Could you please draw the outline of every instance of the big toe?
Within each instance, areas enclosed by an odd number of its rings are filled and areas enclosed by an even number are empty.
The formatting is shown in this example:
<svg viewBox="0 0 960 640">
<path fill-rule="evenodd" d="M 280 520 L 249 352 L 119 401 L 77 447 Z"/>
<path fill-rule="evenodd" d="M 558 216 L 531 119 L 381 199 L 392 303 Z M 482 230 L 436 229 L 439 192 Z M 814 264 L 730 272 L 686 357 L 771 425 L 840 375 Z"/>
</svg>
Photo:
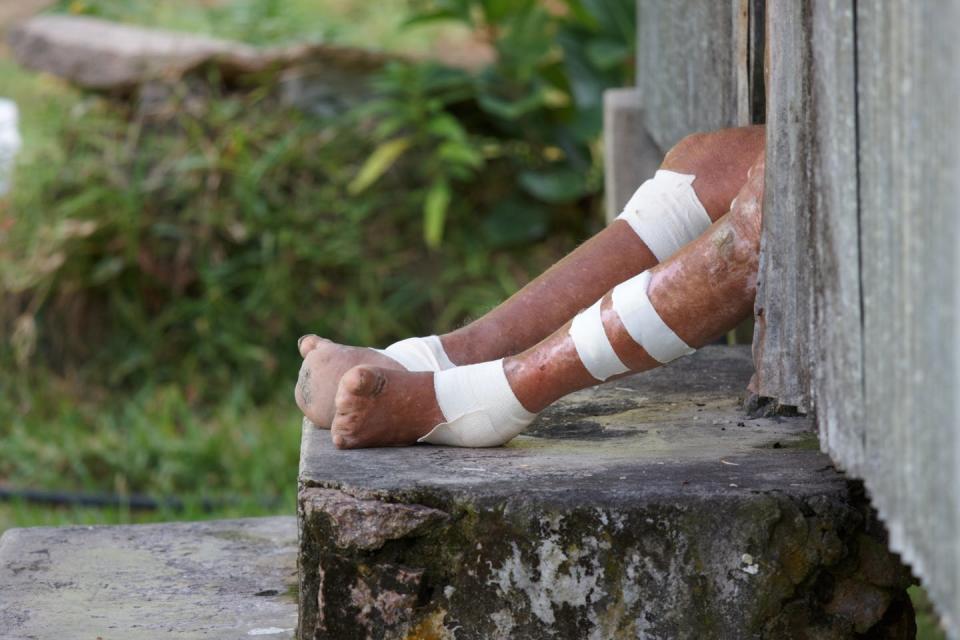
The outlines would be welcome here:
<svg viewBox="0 0 960 640">
<path fill-rule="evenodd" d="M 313 334 L 308 334 L 301 337 L 298 341 L 298 348 L 300 355 L 304 358 L 321 344 L 329 341 Z"/>
<path fill-rule="evenodd" d="M 360 365 L 354 367 L 346 372 L 343 377 L 340 384 L 340 391 L 355 396 L 361 396 L 368 397 L 378 395 L 382 390 L 386 380 L 382 371 L 377 367 Z"/>
</svg>

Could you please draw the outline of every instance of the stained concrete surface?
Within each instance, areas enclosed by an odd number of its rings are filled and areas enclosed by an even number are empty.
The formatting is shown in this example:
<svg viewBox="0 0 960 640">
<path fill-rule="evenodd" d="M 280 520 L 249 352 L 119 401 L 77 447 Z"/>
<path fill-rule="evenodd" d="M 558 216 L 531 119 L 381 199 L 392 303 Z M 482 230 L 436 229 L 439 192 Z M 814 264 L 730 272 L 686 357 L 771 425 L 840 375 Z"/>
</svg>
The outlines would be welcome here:
<svg viewBox="0 0 960 640">
<path fill-rule="evenodd" d="M 8 530 L 0 540 L 0 637 L 4 640 L 64 639 L 91 640 L 171 640 L 263 638 L 270 640 L 288 640 L 294 637 L 296 622 L 296 522 L 292 516 L 219 521 L 121 526 L 33 528 Z"/>
<path fill-rule="evenodd" d="M 710 347 L 664 368 L 573 394 L 546 410 L 526 433 L 500 449 L 468 449 L 428 446 L 338 452 L 326 432 L 304 424 L 300 476 L 300 626 L 302 639 L 551 639 L 802 638 L 912 638 L 912 612 L 904 590 L 910 578 L 895 556 L 885 552 L 884 536 L 860 487 L 835 470 L 820 449 L 810 418 L 751 418 L 742 410 L 742 396 L 752 371 L 749 348 Z"/>
</svg>

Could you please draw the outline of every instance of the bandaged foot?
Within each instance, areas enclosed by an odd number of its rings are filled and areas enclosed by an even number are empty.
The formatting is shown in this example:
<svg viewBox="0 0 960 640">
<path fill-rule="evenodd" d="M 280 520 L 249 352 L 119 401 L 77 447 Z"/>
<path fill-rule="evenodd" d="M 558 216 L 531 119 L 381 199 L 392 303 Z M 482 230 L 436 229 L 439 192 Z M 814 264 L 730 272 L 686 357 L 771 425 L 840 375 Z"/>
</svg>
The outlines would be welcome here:
<svg viewBox="0 0 960 640">
<path fill-rule="evenodd" d="M 331 431 L 334 444 L 340 448 L 352 448 L 405 445 L 421 442 L 470 447 L 488 447 L 502 445 L 519 433 L 535 418 L 535 414 L 526 410 L 516 397 L 504 372 L 501 360 L 459 367 L 435 373 L 411 372 L 367 366 L 354 367 L 343 376 L 336 394 L 336 410 Z"/>
<path fill-rule="evenodd" d="M 298 406 L 307 418 L 315 425 L 322 428 L 330 428 L 334 417 L 336 390 L 345 372 L 359 365 L 368 365 L 386 369 L 409 371 L 438 371 L 455 366 L 448 358 L 439 339 L 435 336 L 408 339 L 394 344 L 382 350 L 341 345 L 314 335 L 301 337 L 298 347 L 304 359 L 295 390 L 295 398 Z"/>
</svg>

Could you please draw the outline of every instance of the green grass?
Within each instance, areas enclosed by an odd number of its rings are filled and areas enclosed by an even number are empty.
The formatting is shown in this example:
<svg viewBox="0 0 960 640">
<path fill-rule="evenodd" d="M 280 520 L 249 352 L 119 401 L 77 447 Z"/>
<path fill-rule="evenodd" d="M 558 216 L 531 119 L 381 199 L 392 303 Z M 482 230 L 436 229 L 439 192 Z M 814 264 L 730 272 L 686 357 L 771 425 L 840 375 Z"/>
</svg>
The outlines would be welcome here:
<svg viewBox="0 0 960 640">
<path fill-rule="evenodd" d="M 946 636 L 945 632 L 939 623 L 939 620 L 931 602 L 924 589 L 918 585 L 914 585 L 908 591 L 917 615 L 917 640 L 946 640 Z"/>
<path fill-rule="evenodd" d="M 293 503 L 281 507 L 269 509 L 253 504 L 244 504 L 212 510 L 205 510 L 194 506 L 179 510 L 138 511 L 120 508 L 66 507 L 54 507 L 43 505 L 34 505 L 17 501 L 0 504 L 0 536 L 6 529 L 41 526 L 100 525 L 120 525 L 178 521 L 187 521 L 280 515 L 293 515 L 295 511 Z"/>
<path fill-rule="evenodd" d="M 205 35 L 243 41 L 259 45 L 278 44 L 295 40 L 336 43 L 410 54 L 423 54 L 429 52 L 439 36 L 463 37 L 465 31 L 449 26 L 433 26 L 404 29 L 400 28 L 410 15 L 407 0 L 385 0 L 378 2 L 360 2 L 356 0 L 249 0 L 214 1 L 182 0 L 61 0 L 52 11 L 96 16 L 122 22 L 184 31 Z"/>
<path fill-rule="evenodd" d="M 254 407 L 240 389 L 228 390 L 222 401 L 210 407 L 193 407 L 177 387 L 144 388 L 129 396 L 73 388 L 61 381 L 57 384 L 46 383 L 42 393 L 35 392 L 36 384 L 8 384 L 0 400 L 0 419 L 5 444 L 0 453 L 0 477 L 6 486 L 73 493 L 144 494 L 160 500 L 175 498 L 184 501 L 185 510 L 162 509 L 155 512 L 133 512 L 124 509 L 66 508 L 6 504 L 0 512 L 0 530 L 13 526 L 78 523 L 112 523 L 293 513 L 299 445 L 299 413 L 287 396 Z M 206 512 L 200 506 L 205 499 L 220 505 Z"/>
</svg>

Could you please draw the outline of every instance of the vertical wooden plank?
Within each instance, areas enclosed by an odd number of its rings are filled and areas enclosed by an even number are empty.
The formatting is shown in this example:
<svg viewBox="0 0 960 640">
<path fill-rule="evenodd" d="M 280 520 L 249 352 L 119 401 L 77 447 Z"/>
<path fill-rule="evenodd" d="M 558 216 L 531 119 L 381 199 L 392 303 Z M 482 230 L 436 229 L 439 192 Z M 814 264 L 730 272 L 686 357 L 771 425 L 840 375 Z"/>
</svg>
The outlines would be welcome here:
<svg viewBox="0 0 960 640">
<path fill-rule="evenodd" d="M 812 50 L 810 80 L 811 110 L 810 152 L 812 156 L 811 175 L 811 241 L 813 252 L 813 309 L 810 336 L 813 395 L 822 446 L 844 470 L 856 474 L 861 472 L 865 431 L 863 416 L 862 327 L 860 288 L 859 216 L 858 197 L 855 45 L 854 36 L 854 0 L 820 0 L 812 4 L 811 36 Z"/>
<path fill-rule="evenodd" d="M 742 0 L 725 0 L 670 2 L 659 0 L 638 0 L 637 85 L 640 91 L 646 127 L 661 150 L 668 150 L 685 135 L 693 132 L 736 126 L 738 117 L 738 76 L 737 33 Z"/>
<path fill-rule="evenodd" d="M 956 324 L 960 306 L 957 284 L 960 265 L 960 75 L 956 67 L 960 52 L 955 30 L 960 22 L 960 0 L 926 3 L 893 0 L 881 3 L 857 2 L 858 82 L 865 394 L 867 424 L 864 478 L 875 505 L 890 529 L 891 544 L 920 576 L 955 637 L 960 636 L 960 426 L 958 422 L 960 375 L 960 329 Z"/>
<path fill-rule="evenodd" d="M 809 39 L 811 18 L 810 3 L 774 2 L 767 5 L 767 48 L 769 64 L 767 107 L 767 142 L 763 231 L 755 315 L 754 356 L 757 371 L 751 389 L 756 394 L 805 411 L 809 408 L 809 353 L 810 301 L 812 294 L 810 231 L 810 113 L 809 75 L 811 52 Z"/>
</svg>

